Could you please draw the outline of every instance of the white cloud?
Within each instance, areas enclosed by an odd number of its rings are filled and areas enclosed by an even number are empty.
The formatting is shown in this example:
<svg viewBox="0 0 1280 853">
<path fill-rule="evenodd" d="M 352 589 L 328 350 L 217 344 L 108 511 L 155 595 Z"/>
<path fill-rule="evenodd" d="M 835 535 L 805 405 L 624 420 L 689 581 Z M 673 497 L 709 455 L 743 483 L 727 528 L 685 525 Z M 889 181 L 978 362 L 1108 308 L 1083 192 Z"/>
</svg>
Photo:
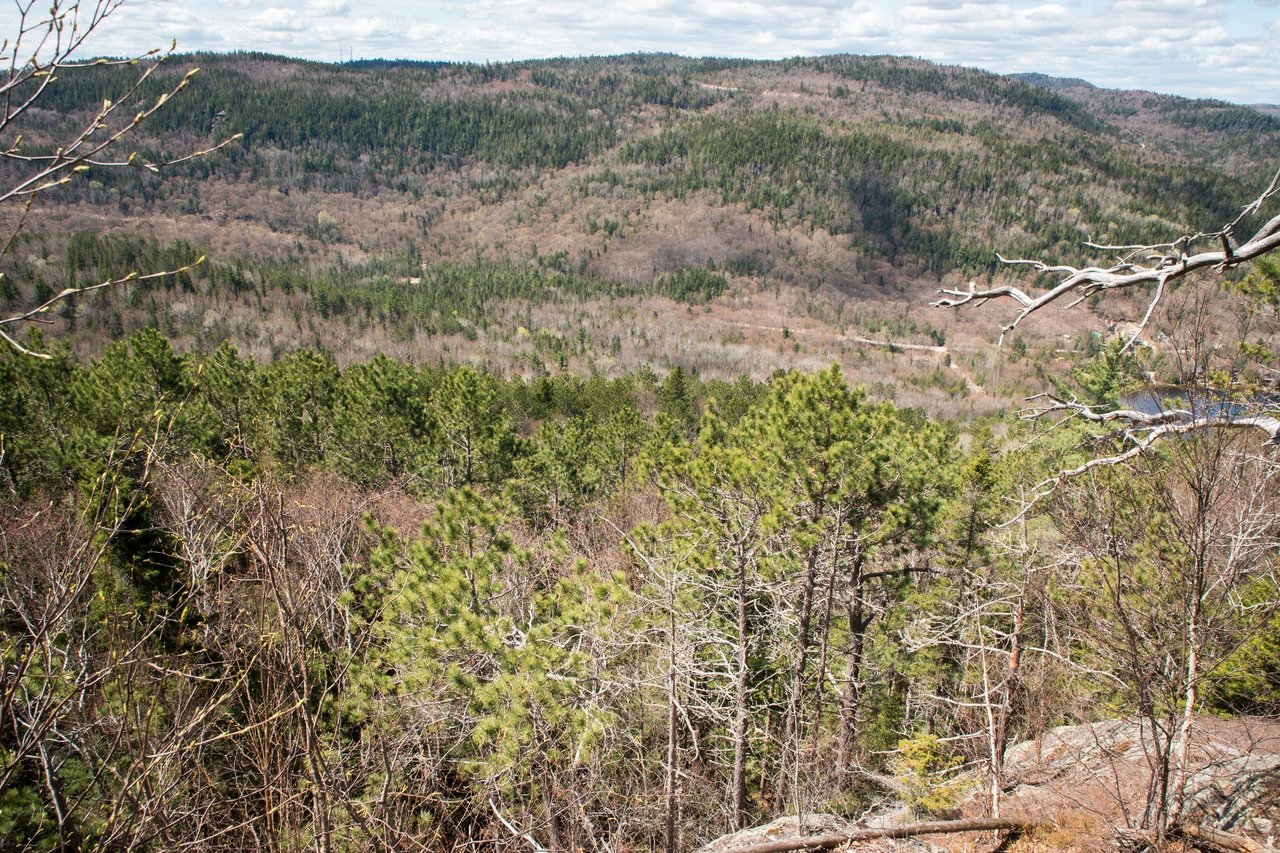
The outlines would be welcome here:
<svg viewBox="0 0 1280 853">
<path fill-rule="evenodd" d="M 403 30 L 396 28 L 383 19 L 376 17 L 361 17 L 356 19 L 316 26 L 312 29 L 318 36 L 333 43 L 360 44 L 369 41 L 384 41 L 403 40 Z"/>
<path fill-rule="evenodd" d="M 350 3 L 346 0 L 308 0 L 305 11 L 310 15 L 333 16 L 346 16 L 350 10 Z"/>
<path fill-rule="evenodd" d="M 307 23 L 298 15 L 297 11 L 279 7 L 268 7 L 252 16 L 250 23 L 256 28 L 268 32 L 301 32 L 307 29 Z"/>
<path fill-rule="evenodd" d="M 421 49 L 429 45 L 435 45 L 444 42 L 448 32 L 446 28 L 433 24 L 417 24 L 407 28 L 407 43 L 415 48 Z"/>
</svg>

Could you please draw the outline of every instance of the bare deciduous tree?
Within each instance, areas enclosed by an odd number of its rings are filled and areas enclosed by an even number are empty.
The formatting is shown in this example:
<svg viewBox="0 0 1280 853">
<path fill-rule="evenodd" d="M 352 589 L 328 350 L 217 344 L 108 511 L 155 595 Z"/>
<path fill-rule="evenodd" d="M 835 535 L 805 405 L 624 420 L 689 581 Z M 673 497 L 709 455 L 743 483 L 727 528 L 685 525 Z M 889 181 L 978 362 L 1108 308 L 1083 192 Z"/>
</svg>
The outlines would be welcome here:
<svg viewBox="0 0 1280 853">
<path fill-rule="evenodd" d="M 1141 813 L 1134 815 L 1134 823 L 1162 838 L 1182 821 L 1196 718 L 1205 709 L 1206 685 L 1215 671 L 1271 620 L 1278 606 L 1275 549 L 1278 541 L 1276 481 L 1280 468 L 1255 454 L 1233 432 L 1207 432 L 1173 446 L 1160 458 L 1144 458 L 1129 471 L 1105 469 L 1077 480 L 1057 495 L 1053 515 L 1066 537 L 1065 548 L 1079 568 L 1061 598 L 1064 622 L 1075 624 L 1078 649 L 1071 657 L 1105 680 L 1099 688 L 1120 695 L 1141 720 L 1152 780 Z"/>
<path fill-rule="evenodd" d="M 933 307 L 957 307 L 1009 299 L 1021 307 L 1003 328 L 1001 339 L 1031 315 L 1051 305 L 1065 303 L 1071 308 L 1092 297 L 1119 290 L 1144 295 L 1146 306 L 1141 318 L 1127 333 L 1120 355 L 1134 347 L 1170 296 L 1173 284 L 1201 272 L 1224 273 L 1280 248 L 1280 213 L 1264 221 L 1245 241 L 1237 243 L 1238 233 L 1280 195 L 1280 170 L 1262 192 L 1231 221 L 1213 231 L 1182 235 L 1171 242 L 1121 246 L 1085 244 L 1095 251 L 1115 253 L 1116 262 L 1109 266 L 1076 266 L 1031 259 L 998 259 L 1006 265 L 1028 267 L 1056 281 L 1047 291 L 1036 296 L 1010 284 L 981 289 L 971 282 L 965 290 L 943 290 Z M 1127 405 L 1096 406 L 1059 391 L 1034 396 L 1023 417 L 1033 420 L 1060 414 L 1106 428 L 1121 446 L 1114 451 L 1091 454 L 1088 460 L 1040 484 L 1032 499 L 1036 500 L 1053 484 L 1096 468 L 1129 461 L 1163 439 L 1215 428 L 1261 432 L 1267 445 L 1280 444 L 1280 419 L 1275 415 L 1273 399 L 1242 383 L 1238 364 L 1213 364 L 1227 349 L 1244 350 L 1245 339 L 1215 342 L 1205 339 L 1205 318 L 1220 308 L 1207 298 L 1198 305 L 1199 316 L 1188 324 L 1185 308 L 1172 308 L 1174 328 L 1160 335 L 1169 339 L 1188 333 L 1197 355 L 1173 379 L 1173 392 L 1152 411 Z M 1267 310 L 1274 326 L 1274 305 Z"/>
</svg>

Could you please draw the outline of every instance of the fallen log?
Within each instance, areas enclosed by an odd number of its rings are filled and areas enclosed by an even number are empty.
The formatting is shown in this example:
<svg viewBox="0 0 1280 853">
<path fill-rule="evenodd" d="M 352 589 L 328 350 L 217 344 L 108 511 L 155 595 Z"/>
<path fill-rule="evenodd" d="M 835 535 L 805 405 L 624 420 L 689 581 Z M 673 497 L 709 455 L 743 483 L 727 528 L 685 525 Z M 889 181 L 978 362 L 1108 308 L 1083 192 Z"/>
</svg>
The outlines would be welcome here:
<svg viewBox="0 0 1280 853">
<path fill-rule="evenodd" d="M 1267 848 L 1249 838 L 1205 825 L 1183 824 L 1177 828 L 1177 833 L 1196 842 L 1200 842 L 1229 853 L 1267 853 Z"/>
<path fill-rule="evenodd" d="M 986 831 L 1010 830 L 1023 832 L 1038 826 L 1041 822 L 1018 819 L 979 818 L 958 820 L 924 822 L 888 827 L 862 829 L 839 834 L 813 836 L 750 844 L 735 848 L 725 853 L 789 853 L 793 851 L 806 851 L 829 850 L 850 842 L 883 839 L 905 838 L 923 835 Z"/>
<path fill-rule="evenodd" d="M 1169 828 L 1167 838 L 1182 838 L 1190 840 L 1197 848 L 1214 850 L 1223 853 L 1273 853 L 1274 848 L 1269 848 L 1247 837 L 1205 825 L 1183 824 Z M 1148 830 L 1123 829 L 1116 834 L 1131 847 L 1138 850 L 1153 850 L 1162 849 L 1157 834 Z"/>
</svg>

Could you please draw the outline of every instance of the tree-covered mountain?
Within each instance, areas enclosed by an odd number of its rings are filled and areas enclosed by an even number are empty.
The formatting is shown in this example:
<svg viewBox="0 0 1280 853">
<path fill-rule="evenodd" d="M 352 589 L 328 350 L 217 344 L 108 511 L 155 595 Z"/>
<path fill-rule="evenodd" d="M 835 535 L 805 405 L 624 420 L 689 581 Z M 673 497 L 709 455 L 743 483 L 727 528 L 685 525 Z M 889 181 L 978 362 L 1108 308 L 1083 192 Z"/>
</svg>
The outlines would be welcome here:
<svg viewBox="0 0 1280 853">
<path fill-rule="evenodd" d="M 771 62 L 685 59 L 657 54 L 480 65 L 381 62 L 329 65 L 255 55 L 177 57 L 153 82 L 155 91 L 190 65 L 203 68 L 179 98 L 147 123 L 155 146 L 235 132 L 244 133 L 243 145 L 224 162 L 202 163 L 181 182 L 118 184 L 119 203 L 151 190 L 203 210 L 202 182 L 210 178 L 275 190 L 394 195 L 411 210 L 430 196 L 472 195 L 482 207 L 523 196 L 573 166 L 579 196 L 607 201 L 618 196 L 646 203 L 712 189 L 721 204 L 740 204 L 785 228 L 822 228 L 847 237 L 856 248 L 910 259 L 929 269 L 989 267 L 993 245 L 1042 250 L 1085 235 L 1124 240 L 1143 226 L 1136 209 L 1189 226 L 1249 188 L 1269 164 L 1280 123 L 1263 113 L 1225 103 L 1084 88 L 1088 101 L 1046 89 L 1039 78 L 1021 79 L 891 57 L 838 56 Z M 59 79 L 44 104 L 64 118 L 96 108 L 105 94 L 127 88 L 128 67 Z M 377 239 L 360 222 L 352 222 L 348 240 Z M 430 226 L 413 238 L 430 245 Z M 1202 193 L 1177 192 L 1203 185 Z"/>
<path fill-rule="evenodd" d="M 181 152 L 239 132 L 239 144 L 166 171 L 92 169 L 56 193 L 11 260 L 6 297 L 14 302 L 141 261 L 120 246 L 149 244 L 148 252 L 209 252 L 212 264 L 179 288 L 119 292 L 63 311 L 90 343 L 147 323 L 199 346 L 225 339 L 268 359 L 304 344 L 331 347 L 344 361 L 387 350 L 406 358 L 475 361 L 528 375 L 546 365 L 584 372 L 629 370 L 644 362 L 731 375 L 840 360 L 852 377 L 884 376 L 872 344 L 949 345 L 930 366 L 900 359 L 888 368 L 928 405 L 987 388 L 995 365 L 982 362 L 987 325 L 952 333 L 952 321 L 925 311 L 926 295 L 941 284 L 1024 275 L 996 262 L 996 250 L 1008 257 L 1082 257 L 1084 242 L 1137 243 L 1153 231 L 1191 233 L 1228 222 L 1269 176 L 1280 141 L 1280 119 L 1241 106 L 1003 76 L 896 57 L 833 56 L 770 62 L 635 55 L 475 65 L 376 61 L 332 65 L 254 54 L 173 57 L 134 96 L 145 105 L 194 65 L 201 73 L 129 139 L 144 156 Z M 35 153 L 132 85 L 128 65 L 65 73 L 49 86 L 22 143 Z M 1047 354 L 1079 326 L 1027 330 Z M 86 255 L 76 233 L 116 242 Z M 704 331 L 679 339 L 688 314 L 697 309 Z M 996 397 L 1024 389 L 1013 369 Z"/>
<path fill-rule="evenodd" d="M 209 58 L 190 84 L 179 67 L 78 66 L 13 83 L 11 97 L 39 96 L 0 160 L 43 176 L 30 209 L 11 204 L 1 296 L 32 311 L 0 312 L 0 834 L 6 850 L 681 851 L 783 814 L 898 824 L 938 816 L 1034 815 L 1027 839 L 963 838 L 966 849 L 1258 849 L 1280 815 L 1274 780 L 1280 761 L 1280 468 L 1274 455 L 1280 279 L 1269 241 L 1214 231 L 1075 278 L 1076 310 L 1057 313 L 1010 289 L 956 288 L 1018 275 L 991 262 L 993 247 L 1028 256 L 1081 252 L 1080 242 L 1165 238 L 1231 220 L 1248 198 L 1274 217 L 1274 120 L 1233 105 L 1020 81 L 903 59 L 839 57 L 766 63 L 639 56 L 480 66 L 380 63 L 334 66 L 241 55 Z M 924 310 L 924 291 L 942 284 L 957 302 L 993 302 L 982 316 Z M 1012 295 L 1033 317 L 993 346 L 999 306 Z M 1222 252 L 1196 264 L 1234 269 L 1192 281 L 1188 243 Z M 1038 413 L 984 415 L 1034 387 Z M 77 156 L 116 131 L 131 147 Z"/>
<path fill-rule="evenodd" d="M 1027 72 L 1010 75 L 1029 84 L 1036 85 L 1055 91 L 1074 88 L 1098 88 L 1093 84 L 1081 78 L 1070 78 L 1058 77 L 1036 72 Z"/>
</svg>

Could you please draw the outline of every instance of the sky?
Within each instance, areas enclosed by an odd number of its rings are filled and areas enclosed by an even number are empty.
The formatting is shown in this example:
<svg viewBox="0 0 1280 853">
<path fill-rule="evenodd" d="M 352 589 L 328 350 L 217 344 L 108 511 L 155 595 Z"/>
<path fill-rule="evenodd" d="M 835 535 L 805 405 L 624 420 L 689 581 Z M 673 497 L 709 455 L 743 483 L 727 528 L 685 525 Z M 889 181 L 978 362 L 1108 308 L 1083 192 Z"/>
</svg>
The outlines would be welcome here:
<svg viewBox="0 0 1280 853">
<path fill-rule="evenodd" d="M 262 51 L 319 60 L 386 58 L 485 62 L 550 57 L 658 51 L 684 55 L 767 59 L 840 53 L 905 55 L 1002 73 L 1031 72 L 1081 78 L 1107 88 L 1132 88 L 1236 102 L 1280 104 L 1280 0 L 1005 0 L 996 3 L 959 0 L 791 0 L 782 3 L 745 0 L 328 0 L 126 0 L 86 43 L 86 55 L 132 55 L 177 41 L 178 51 Z M 16 13 L 0 1 L 0 26 L 7 35 L 16 28 Z"/>
</svg>

